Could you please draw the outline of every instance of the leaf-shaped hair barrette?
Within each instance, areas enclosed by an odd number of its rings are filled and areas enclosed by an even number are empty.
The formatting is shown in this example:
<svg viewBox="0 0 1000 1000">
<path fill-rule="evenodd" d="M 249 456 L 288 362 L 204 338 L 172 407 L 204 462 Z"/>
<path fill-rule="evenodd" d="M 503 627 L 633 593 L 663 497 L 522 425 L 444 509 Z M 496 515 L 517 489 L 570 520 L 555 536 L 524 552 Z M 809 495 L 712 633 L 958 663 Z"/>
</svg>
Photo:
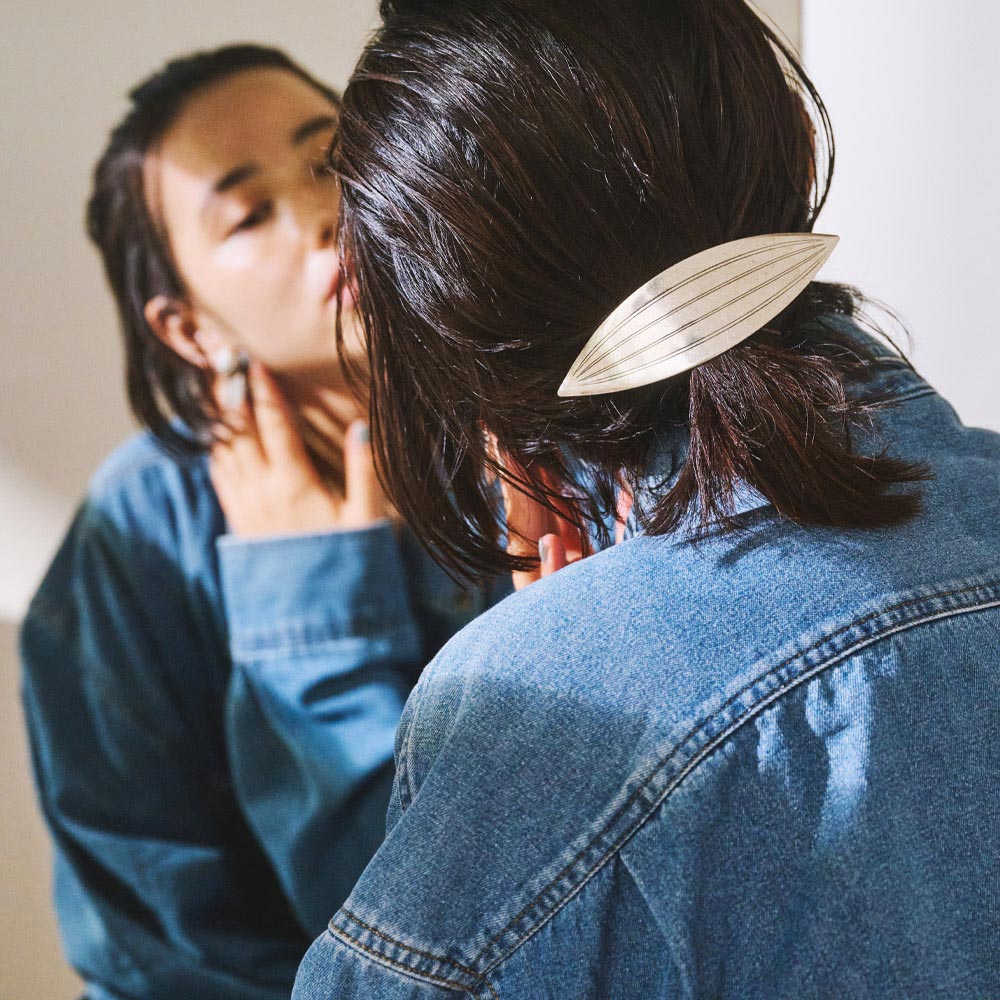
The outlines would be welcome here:
<svg viewBox="0 0 1000 1000">
<path fill-rule="evenodd" d="M 758 331 L 785 308 L 811 282 L 840 241 L 837 236 L 800 233 L 757 236 L 718 245 L 673 265 L 636 290 L 607 317 L 583 348 L 557 392 L 564 397 L 595 395 L 639 387 L 680 374 L 725 352 Z"/>
</svg>

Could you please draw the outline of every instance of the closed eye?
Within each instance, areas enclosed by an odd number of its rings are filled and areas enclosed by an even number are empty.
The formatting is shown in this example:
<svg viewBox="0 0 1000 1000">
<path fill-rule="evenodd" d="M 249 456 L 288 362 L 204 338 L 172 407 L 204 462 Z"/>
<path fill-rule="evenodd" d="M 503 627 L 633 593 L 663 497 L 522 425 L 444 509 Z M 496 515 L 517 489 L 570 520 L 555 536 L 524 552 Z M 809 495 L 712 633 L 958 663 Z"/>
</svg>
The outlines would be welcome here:
<svg viewBox="0 0 1000 1000">
<path fill-rule="evenodd" d="M 273 205 L 269 202 L 264 202 L 258 205 L 238 222 L 236 226 L 231 230 L 230 235 L 255 228 L 268 220 L 273 212 Z"/>
<path fill-rule="evenodd" d="M 310 162 L 309 167 L 309 171 L 312 179 L 317 181 L 336 180 L 336 176 L 330 167 L 328 158 L 325 151 L 322 156 Z"/>
</svg>

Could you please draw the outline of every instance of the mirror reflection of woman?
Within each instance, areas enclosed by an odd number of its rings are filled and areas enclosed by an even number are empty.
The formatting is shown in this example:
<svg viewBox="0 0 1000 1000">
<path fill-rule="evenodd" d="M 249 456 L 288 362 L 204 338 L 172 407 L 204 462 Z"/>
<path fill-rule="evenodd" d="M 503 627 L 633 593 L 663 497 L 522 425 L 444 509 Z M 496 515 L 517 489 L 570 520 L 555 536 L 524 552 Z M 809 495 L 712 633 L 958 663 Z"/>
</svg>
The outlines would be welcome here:
<svg viewBox="0 0 1000 1000">
<path fill-rule="evenodd" d="M 350 325 L 350 298 L 335 244 L 338 186 L 321 167 L 337 121 L 338 97 L 278 51 L 242 45 L 176 60 L 138 87 L 97 168 L 87 219 L 122 316 L 130 402 L 145 431 L 104 462 L 27 616 L 22 638 L 25 704 L 40 798 L 56 847 L 55 893 L 64 947 L 93 999 L 275 1000 L 288 995 L 297 963 L 380 843 L 391 780 L 393 737 L 404 700 L 428 654 L 490 599 L 487 591 L 460 591 L 389 518 L 391 513 L 373 469 L 363 406 L 344 382 L 334 332 L 338 298 Z"/>
<path fill-rule="evenodd" d="M 385 842 L 301 967 L 295 1000 L 437 1000 L 448 995 L 493 1000 L 779 1000 L 1000 996 L 1000 825 L 997 821 L 1000 741 L 1000 434 L 963 426 L 948 402 L 869 326 L 858 291 L 809 277 L 832 241 L 813 233 L 833 168 L 828 116 L 797 58 L 742 0 L 382 0 L 383 21 L 346 88 L 333 163 L 343 173 L 342 238 L 355 270 L 372 376 L 373 443 L 392 498 L 414 528 L 464 573 L 532 572 L 573 540 L 564 517 L 596 527 L 622 501 L 628 537 L 527 586 L 471 623 L 426 667 L 401 719 L 396 788 Z M 495 474 L 507 482 L 509 547 L 486 489 Z M 780 268 L 752 258 L 773 241 L 783 248 Z M 588 488 L 575 487 L 573 462 L 589 470 Z"/>
</svg>

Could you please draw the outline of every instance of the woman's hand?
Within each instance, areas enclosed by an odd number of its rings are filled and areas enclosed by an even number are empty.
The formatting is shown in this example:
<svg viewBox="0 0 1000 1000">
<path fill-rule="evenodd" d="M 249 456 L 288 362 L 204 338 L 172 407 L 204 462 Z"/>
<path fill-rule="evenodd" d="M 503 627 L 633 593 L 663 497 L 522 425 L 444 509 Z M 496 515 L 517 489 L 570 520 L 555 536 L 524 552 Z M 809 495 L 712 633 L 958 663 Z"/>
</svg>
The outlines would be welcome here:
<svg viewBox="0 0 1000 1000">
<path fill-rule="evenodd" d="M 512 573 L 514 588 L 520 590 L 541 578 L 551 575 L 567 565 L 591 554 L 589 539 L 584 531 L 576 526 L 568 502 L 556 501 L 557 512 L 519 491 L 501 477 L 501 484 L 506 514 L 508 533 L 507 552 L 512 555 L 529 557 L 537 554 L 539 561 L 537 568 Z M 615 531 L 615 545 L 623 540 L 626 521 L 632 507 L 632 496 L 623 490 L 619 494 Z M 506 455 L 498 460 L 503 467 L 519 478 L 525 478 L 521 467 Z M 498 453 L 495 441 L 490 446 L 495 457 Z"/>
<path fill-rule="evenodd" d="M 284 397 L 271 375 L 255 361 L 247 373 L 251 401 L 225 411 L 230 430 L 211 450 L 210 475 L 232 534 L 248 537 L 364 528 L 389 516 L 390 506 L 376 477 L 366 422 L 356 419 L 348 427 L 344 443 L 346 497 L 336 496 L 318 476 L 307 454 Z"/>
</svg>

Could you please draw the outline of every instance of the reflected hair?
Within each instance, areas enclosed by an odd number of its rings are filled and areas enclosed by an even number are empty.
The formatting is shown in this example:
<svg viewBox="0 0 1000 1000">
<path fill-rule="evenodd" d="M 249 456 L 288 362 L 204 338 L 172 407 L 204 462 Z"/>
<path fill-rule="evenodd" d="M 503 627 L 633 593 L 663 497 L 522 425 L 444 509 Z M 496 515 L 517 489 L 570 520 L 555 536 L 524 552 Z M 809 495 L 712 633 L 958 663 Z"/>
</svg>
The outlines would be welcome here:
<svg viewBox="0 0 1000 1000">
<path fill-rule="evenodd" d="M 665 534 L 691 519 L 701 528 L 736 529 L 735 503 L 742 483 L 759 492 L 781 516 L 801 524 L 865 528 L 901 523 L 919 511 L 919 490 L 895 488 L 925 478 L 925 469 L 886 454 L 858 454 L 851 434 L 869 410 L 847 387 L 870 371 L 871 352 L 836 321 L 856 315 L 865 300 L 847 286 L 814 282 L 767 327 L 716 359 L 662 383 L 603 396 L 559 398 L 556 389 L 585 342 L 617 304 L 656 273 L 710 246 L 758 234 L 810 231 L 826 199 L 834 164 L 833 138 L 826 107 L 789 46 L 741 0 L 383 0 L 381 27 L 367 47 L 345 92 L 331 163 L 342 178 L 341 247 L 357 278 L 356 302 L 367 336 L 373 442 L 387 490 L 409 522 L 449 569 L 472 580 L 534 564 L 505 552 L 495 475 L 558 511 L 572 509 L 602 537 L 619 487 L 646 498 L 637 514 L 645 532 Z M 691 444 L 679 475 L 656 491 L 640 490 L 652 447 L 665 427 L 687 425 Z M 483 431 L 522 469 L 517 474 L 497 462 Z"/>
<path fill-rule="evenodd" d="M 113 130 L 94 170 L 92 188 L 86 211 L 86 230 L 99 252 L 115 300 L 124 340 L 125 372 L 128 399 L 135 417 L 176 454 L 203 450 L 212 440 L 212 428 L 218 416 L 207 374 L 179 357 L 159 339 L 145 320 L 145 304 L 157 294 L 183 300 L 188 295 L 171 251 L 163 223 L 149 209 L 144 183 L 144 161 L 178 117 L 188 100 L 202 89 L 233 74 L 254 69 L 276 68 L 292 72 L 339 106 L 339 95 L 313 77 L 281 50 L 250 44 L 237 44 L 191 54 L 172 60 L 128 93 L 129 109 Z"/>
</svg>

